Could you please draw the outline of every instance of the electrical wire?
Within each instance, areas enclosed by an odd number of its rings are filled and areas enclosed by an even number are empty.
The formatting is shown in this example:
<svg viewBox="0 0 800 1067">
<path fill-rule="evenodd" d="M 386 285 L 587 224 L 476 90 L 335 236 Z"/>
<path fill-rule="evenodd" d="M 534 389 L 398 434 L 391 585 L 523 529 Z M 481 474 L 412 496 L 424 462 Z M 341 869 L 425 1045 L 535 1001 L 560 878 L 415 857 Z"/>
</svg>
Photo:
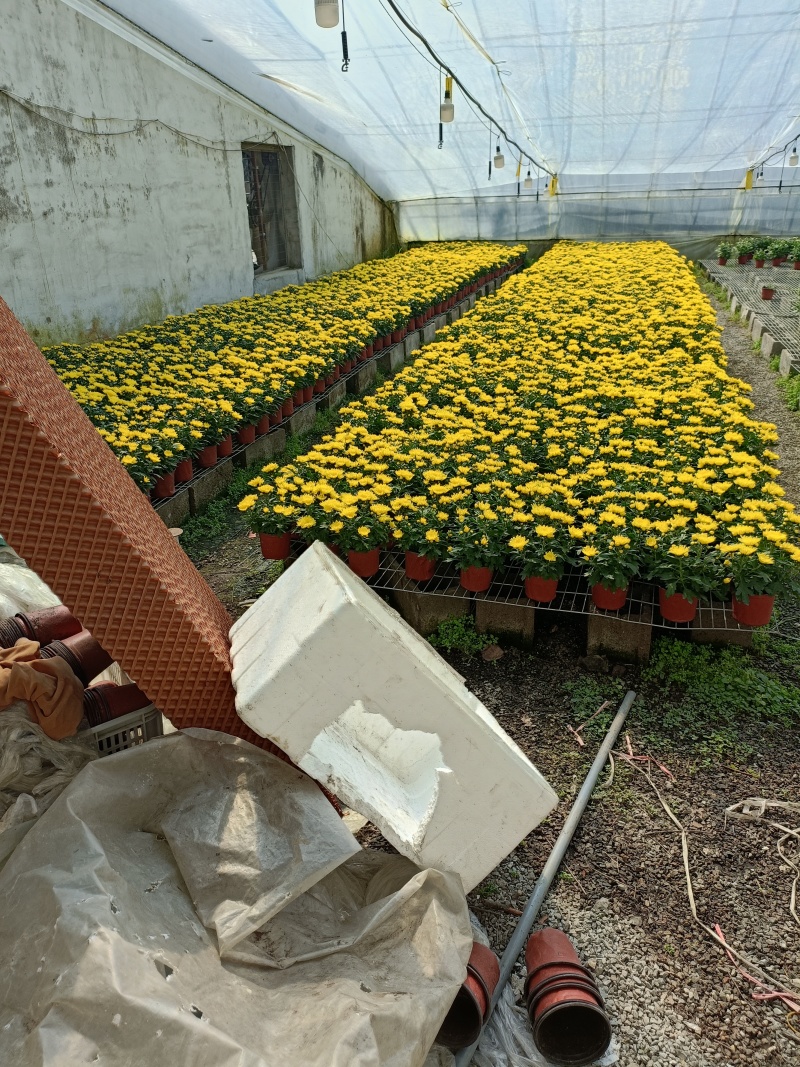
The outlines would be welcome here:
<svg viewBox="0 0 800 1067">
<path fill-rule="evenodd" d="M 451 68 L 435 50 L 425 37 L 407 18 L 398 7 L 394 0 L 385 0 L 396 17 L 409 32 L 421 42 L 437 65 L 441 66 L 460 88 L 463 95 L 474 104 L 491 124 L 496 127 L 508 145 L 516 148 L 518 153 L 540 169 L 554 177 L 553 172 L 518 144 L 495 117 L 489 113 L 469 91 Z M 384 0 L 380 0 L 382 6 L 384 6 Z"/>
<path fill-rule="evenodd" d="M 250 143 L 247 138 L 238 142 L 235 147 L 227 147 L 224 142 L 215 142 L 200 135 L 189 134 L 158 118 L 136 119 L 106 117 L 100 120 L 63 109 L 55 105 L 44 105 L 34 104 L 19 97 L 4 87 L 0 87 L 0 93 L 23 109 L 41 119 L 73 133 L 87 136 L 104 137 L 139 135 L 150 125 L 158 125 L 168 130 L 177 136 L 207 150 L 231 153 L 241 152 L 241 143 Z M 56 111 L 71 118 L 94 125 L 99 121 L 133 123 L 129 128 L 117 130 L 82 129 L 69 123 L 60 121 L 51 115 L 46 114 L 47 111 Z M 258 142 L 250 147 L 258 147 L 269 142 Z"/>
</svg>

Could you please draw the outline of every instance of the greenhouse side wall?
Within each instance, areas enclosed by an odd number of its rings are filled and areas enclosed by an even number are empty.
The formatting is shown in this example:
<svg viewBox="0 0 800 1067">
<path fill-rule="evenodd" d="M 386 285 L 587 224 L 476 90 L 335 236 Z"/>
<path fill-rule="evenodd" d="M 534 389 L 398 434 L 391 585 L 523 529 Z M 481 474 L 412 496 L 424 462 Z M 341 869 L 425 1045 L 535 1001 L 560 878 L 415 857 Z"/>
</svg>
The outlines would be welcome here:
<svg viewBox="0 0 800 1067">
<path fill-rule="evenodd" d="M 80 341 L 108 335 L 202 305 L 253 295 L 254 278 L 241 146 L 279 143 L 292 149 L 287 165 L 296 177 L 295 257 L 289 269 L 258 275 L 256 289 L 262 292 L 373 258 L 394 247 L 396 240 L 392 213 L 346 162 L 303 136 L 92 0 L 39 0 L 35 3 L 0 0 L 0 162 L 0 292 L 40 345 L 63 340 Z"/>
<path fill-rule="evenodd" d="M 504 187 L 502 195 L 456 196 L 449 198 L 407 200 L 396 204 L 398 232 L 402 241 L 481 239 L 534 242 L 568 240 L 622 241 L 664 239 L 692 258 L 709 257 L 719 238 L 735 234 L 797 235 L 800 231 L 800 186 L 749 190 L 701 188 L 695 190 L 611 191 L 594 194 L 570 189 L 569 179 L 564 179 L 564 192 L 551 197 L 546 191 L 517 193 L 515 184 Z"/>
</svg>

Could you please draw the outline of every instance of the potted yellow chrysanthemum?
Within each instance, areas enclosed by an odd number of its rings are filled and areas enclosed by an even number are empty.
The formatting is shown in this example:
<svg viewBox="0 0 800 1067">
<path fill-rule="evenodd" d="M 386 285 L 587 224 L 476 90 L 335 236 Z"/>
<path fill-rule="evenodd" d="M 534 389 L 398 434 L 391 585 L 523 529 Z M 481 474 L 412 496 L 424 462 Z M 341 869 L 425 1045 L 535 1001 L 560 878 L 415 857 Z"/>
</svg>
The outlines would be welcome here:
<svg viewBox="0 0 800 1067">
<path fill-rule="evenodd" d="M 347 561 L 351 570 L 362 578 L 373 577 L 379 571 L 381 547 L 385 545 L 388 539 L 388 529 L 375 515 L 368 512 L 359 512 L 354 518 L 343 521 L 341 530 L 336 534 L 338 546 L 347 552 Z"/>
<path fill-rule="evenodd" d="M 518 534 L 511 538 L 508 543 L 511 561 L 521 565 L 525 592 L 528 599 L 544 604 L 553 602 L 557 594 L 558 583 L 564 572 L 568 559 L 570 541 L 567 532 L 556 526 L 542 523 L 534 527 L 528 537 Z"/>
<path fill-rule="evenodd" d="M 595 543 L 583 545 L 580 551 L 586 571 L 586 577 L 591 587 L 591 598 L 597 608 L 610 611 L 621 610 L 626 602 L 630 581 L 638 572 L 639 566 L 635 551 L 631 550 L 629 537 L 623 535 L 614 535 L 607 539 L 597 539 Z"/>
<path fill-rule="evenodd" d="M 691 534 L 688 530 L 684 533 L 678 532 L 676 539 L 671 542 L 668 537 L 648 538 L 642 570 L 651 578 L 659 582 L 659 609 L 663 618 L 667 621 L 678 623 L 689 623 L 695 618 L 699 597 L 723 589 L 723 575 L 720 557 L 710 547 L 715 539 L 713 535 L 700 533 Z"/>
<path fill-rule="evenodd" d="M 428 581 L 433 578 L 438 560 L 441 559 L 446 550 L 439 528 L 448 517 L 447 513 L 437 511 L 436 507 L 424 507 L 416 509 L 410 508 L 404 512 L 400 509 L 395 515 L 395 521 L 392 536 L 396 544 L 404 549 L 404 568 L 406 577 L 415 581 Z"/>
</svg>

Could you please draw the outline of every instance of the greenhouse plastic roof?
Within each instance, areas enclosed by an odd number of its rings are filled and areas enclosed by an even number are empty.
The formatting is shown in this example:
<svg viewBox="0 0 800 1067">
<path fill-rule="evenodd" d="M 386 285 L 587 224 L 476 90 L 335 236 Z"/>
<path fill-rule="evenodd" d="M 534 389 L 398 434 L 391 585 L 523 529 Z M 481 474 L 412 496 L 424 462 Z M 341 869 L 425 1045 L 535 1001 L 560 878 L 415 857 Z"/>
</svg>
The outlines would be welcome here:
<svg viewBox="0 0 800 1067">
<path fill-rule="evenodd" d="M 747 167 L 762 161 L 776 145 L 782 150 L 767 174 L 777 182 L 785 143 L 793 134 L 800 91 L 800 11 L 784 0 L 563 0 L 559 3 L 529 0 L 396 0 L 397 5 L 483 106 L 529 154 L 558 176 L 558 193 L 598 195 L 616 191 L 731 189 L 741 184 Z M 386 0 L 347 0 L 345 10 L 351 60 L 349 72 L 342 73 L 340 31 L 316 27 L 313 0 L 105 0 L 105 4 L 269 111 L 348 160 L 380 196 L 395 201 L 493 195 L 516 188 L 516 152 L 505 145 L 506 167 L 488 180 L 490 137 L 485 119 L 455 90 L 456 122 L 445 126 L 444 148 L 437 149 L 440 71 L 421 43 L 404 30 Z M 800 169 L 787 170 L 790 185 Z"/>
</svg>

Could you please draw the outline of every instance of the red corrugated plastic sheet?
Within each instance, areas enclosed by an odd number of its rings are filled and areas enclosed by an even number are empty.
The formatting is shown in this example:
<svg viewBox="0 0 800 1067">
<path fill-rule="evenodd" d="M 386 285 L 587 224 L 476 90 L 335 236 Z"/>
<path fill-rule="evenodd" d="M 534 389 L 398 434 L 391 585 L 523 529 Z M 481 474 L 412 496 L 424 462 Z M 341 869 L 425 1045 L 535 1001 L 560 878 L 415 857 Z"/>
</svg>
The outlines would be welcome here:
<svg viewBox="0 0 800 1067">
<path fill-rule="evenodd" d="M 265 745 L 236 715 L 231 681 L 228 633 L 232 620 L 62 383 L 5 303 L 0 303 L 0 532 L 177 727 L 193 725 L 223 730 Z"/>
</svg>

